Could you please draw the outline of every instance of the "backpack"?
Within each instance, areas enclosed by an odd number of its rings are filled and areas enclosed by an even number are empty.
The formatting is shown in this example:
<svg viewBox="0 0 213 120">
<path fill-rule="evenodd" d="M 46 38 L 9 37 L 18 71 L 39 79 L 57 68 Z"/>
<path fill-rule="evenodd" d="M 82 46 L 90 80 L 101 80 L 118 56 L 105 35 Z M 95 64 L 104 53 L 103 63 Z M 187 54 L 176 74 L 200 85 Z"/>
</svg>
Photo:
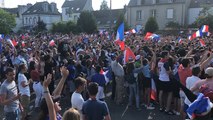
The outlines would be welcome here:
<svg viewBox="0 0 213 120">
<path fill-rule="evenodd" d="M 136 78 L 135 78 L 133 73 L 129 73 L 131 74 L 125 75 L 125 81 L 126 81 L 130 84 L 132 84 L 136 82 Z"/>
</svg>

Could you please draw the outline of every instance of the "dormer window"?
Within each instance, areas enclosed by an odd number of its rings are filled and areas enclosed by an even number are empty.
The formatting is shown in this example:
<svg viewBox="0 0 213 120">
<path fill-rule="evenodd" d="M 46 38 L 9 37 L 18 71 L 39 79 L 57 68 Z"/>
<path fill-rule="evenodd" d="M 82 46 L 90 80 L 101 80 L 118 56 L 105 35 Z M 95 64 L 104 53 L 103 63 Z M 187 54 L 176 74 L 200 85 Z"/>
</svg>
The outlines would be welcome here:
<svg viewBox="0 0 213 120">
<path fill-rule="evenodd" d="M 76 11 L 79 11 L 80 9 L 81 8 L 77 8 Z"/>
</svg>

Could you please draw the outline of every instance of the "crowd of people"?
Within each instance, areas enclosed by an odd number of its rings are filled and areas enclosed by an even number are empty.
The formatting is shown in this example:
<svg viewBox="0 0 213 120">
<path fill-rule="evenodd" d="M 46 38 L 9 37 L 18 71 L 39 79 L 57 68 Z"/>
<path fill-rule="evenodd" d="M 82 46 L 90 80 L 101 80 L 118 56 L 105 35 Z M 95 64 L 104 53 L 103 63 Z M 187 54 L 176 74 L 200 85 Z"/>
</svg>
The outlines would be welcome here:
<svg viewBox="0 0 213 120">
<path fill-rule="evenodd" d="M 202 38 L 205 42 L 205 46 L 200 45 L 199 39 L 190 40 L 184 39 L 180 44 L 175 36 L 161 36 L 160 41 L 152 40 L 144 40 L 143 36 L 135 34 L 125 36 L 125 45 L 132 50 L 135 56 L 127 58 L 125 51 L 120 50 L 120 47 L 114 43 L 113 36 L 109 37 L 104 34 L 96 34 L 90 35 L 82 34 L 78 35 L 68 34 L 64 35 L 60 34 L 41 33 L 37 35 L 24 35 L 26 37 L 13 35 L 1 38 L 0 61 L 0 78 L 1 82 L 0 93 L 0 102 L 4 107 L 5 120 L 10 120 L 29 119 L 29 108 L 31 93 L 35 92 L 36 97 L 34 107 L 39 113 L 38 120 L 111 120 L 109 109 L 105 100 L 106 86 L 110 85 L 112 94 L 111 99 L 118 105 L 125 104 L 126 97 L 128 97 L 128 106 L 140 111 L 143 105 L 148 110 L 152 110 L 158 108 L 162 112 L 168 115 L 180 115 L 182 119 L 211 119 L 213 95 L 213 55 L 212 51 L 213 43 L 211 36 Z M 61 97 L 68 97 L 71 103 L 70 109 L 64 112 L 63 117 L 59 113 L 61 110 L 59 103 Z M 208 108 L 200 110 L 201 107 L 196 107 L 197 102 L 205 99 L 205 104 L 208 104 Z M 153 86 L 155 86 L 157 94 L 153 96 Z"/>
</svg>

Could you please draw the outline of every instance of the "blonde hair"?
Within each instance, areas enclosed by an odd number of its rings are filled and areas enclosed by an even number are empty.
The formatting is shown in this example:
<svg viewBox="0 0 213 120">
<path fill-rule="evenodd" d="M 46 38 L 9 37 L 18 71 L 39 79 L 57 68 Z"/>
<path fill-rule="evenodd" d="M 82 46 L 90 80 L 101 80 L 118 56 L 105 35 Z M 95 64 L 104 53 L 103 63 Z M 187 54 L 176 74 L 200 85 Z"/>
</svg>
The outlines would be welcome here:
<svg viewBox="0 0 213 120">
<path fill-rule="evenodd" d="M 67 110 L 66 110 L 63 115 L 63 119 L 61 120 L 80 120 L 80 114 L 76 109 L 72 108 L 71 108 Z"/>
</svg>

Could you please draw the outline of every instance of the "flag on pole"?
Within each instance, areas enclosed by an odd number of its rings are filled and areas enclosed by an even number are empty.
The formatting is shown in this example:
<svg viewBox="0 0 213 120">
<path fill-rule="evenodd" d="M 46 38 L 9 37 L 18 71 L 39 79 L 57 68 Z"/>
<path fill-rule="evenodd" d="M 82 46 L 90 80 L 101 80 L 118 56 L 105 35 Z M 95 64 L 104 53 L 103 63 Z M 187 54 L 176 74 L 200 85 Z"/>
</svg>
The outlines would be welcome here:
<svg viewBox="0 0 213 120">
<path fill-rule="evenodd" d="M 119 45 L 121 50 L 124 50 L 125 46 L 125 42 L 123 41 L 125 41 L 124 36 L 124 23 L 122 23 L 118 28 L 115 42 L 118 46 Z"/>
<path fill-rule="evenodd" d="M 194 39 L 198 37 L 202 37 L 202 31 L 201 30 L 197 30 L 196 32 L 192 34 L 192 39 Z"/>
<path fill-rule="evenodd" d="M 180 37 L 178 37 L 178 43 L 182 44 L 180 43 L 182 43 L 182 38 Z"/>
<path fill-rule="evenodd" d="M 210 32 L 209 31 L 209 26 L 207 25 L 203 25 L 201 28 L 201 32 L 204 33 Z"/>
<path fill-rule="evenodd" d="M 151 96 L 150 96 L 152 100 L 158 100 L 156 99 L 157 97 L 157 92 L 155 83 L 153 79 L 151 79 L 151 86 L 152 84 L 151 88 L 152 86 L 151 92 Z"/>
<path fill-rule="evenodd" d="M 124 52 L 124 64 L 126 64 L 130 59 L 135 60 L 135 56 L 136 57 L 132 50 L 128 47 L 127 46 Z"/>
</svg>

